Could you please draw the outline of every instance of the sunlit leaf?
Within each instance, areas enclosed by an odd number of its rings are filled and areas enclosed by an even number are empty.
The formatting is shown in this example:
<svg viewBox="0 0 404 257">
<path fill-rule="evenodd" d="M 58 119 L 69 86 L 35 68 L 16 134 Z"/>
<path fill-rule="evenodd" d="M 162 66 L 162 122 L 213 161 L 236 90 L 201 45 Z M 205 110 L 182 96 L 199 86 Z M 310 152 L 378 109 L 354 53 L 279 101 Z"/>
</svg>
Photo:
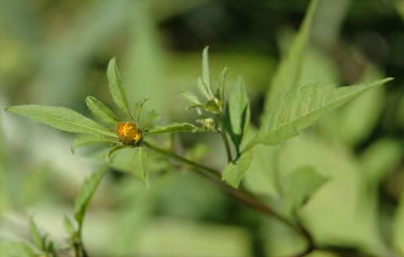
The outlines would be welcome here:
<svg viewBox="0 0 404 257">
<path fill-rule="evenodd" d="M 252 159 L 252 153 L 253 152 L 249 151 L 240 156 L 240 158 L 234 163 L 232 162 L 227 165 L 224 169 L 222 175 L 222 180 L 223 180 L 230 185 L 235 188 L 239 188 L 238 187 L 243 177 L 245 172 L 249 167 L 251 163 Z"/>
<path fill-rule="evenodd" d="M 175 123 L 167 125 L 155 127 L 145 132 L 145 135 L 157 134 L 166 133 L 188 132 L 193 132 L 198 129 L 197 127 L 192 124 L 188 123 Z"/>
<path fill-rule="evenodd" d="M 118 70 L 116 63 L 116 59 L 115 57 L 110 60 L 110 61 L 108 65 L 107 72 L 108 81 L 109 85 L 110 92 L 113 99 L 117 106 L 125 113 L 126 113 L 129 118 L 132 118 L 128 105 L 127 97 L 123 87 L 121 77 Z"/>
<path fill-rule="evenodd" d="M 280 98 L 268 114 L 266 122 L 261 129 L 257 138 L 248 146 L 251 147 L 256 143 L 271 144 L 277 144 L 290 138 L 297 135 L 299 131 L 312 125 L 320 118 L 357 96 L 374 87 L 379 86 L 391 80 L 391 77 L 371 83 L 337 88 L 332 85 L 321 85 L 313 84 L 291 90 L 284 97 Z"/>
<path fill-rule="evenodd" d="M 94 194 L 97 188 L 107 171 L 106 167 L 102 167 L 97 171 L 93 172 L 91 176 L 85 181 L 81 189 L 80 190 L 79 195 L 76 199 L 75 204 L 75 218 L 79 225 L 80 227 L 82 223 L 87 209 L 92 197 Z"/>
<path fill-rule="evenodd" d="M 86 99 L 86 103 L 88 107 L 94 116 L 98 118 L 104 122 L 108 124 L 114 125 L 118 122 L 116 117 L 114 113 L 105 105 L 100 101 L 94 97 L 90 96 L 89 95 Z"/>
<path fill-rule="evenodd" d="M 56 107 L 33 105 L 21 105 L 19 106 L 8 107 L 6 111 L 20 115 L 34 120 L 64 131 L 76 133 L 81 133 L 95 135 L 101 135 L 116 138 L 117 136 L 112 132 L 90 119 L 89 119 L 74 111 L 63 107 Z"/>
<path fill-rule="evenodd" d="M 75 150 L 75 149 L 82 146 L 91 144 L 100 143 L 120 143 L 115 139 L 111 138 L 102 136 L 84 135 L 75 139 L 75 140 L 72 146 L 71 147 L 71 151 L 73 155 Z"/>
</svg>

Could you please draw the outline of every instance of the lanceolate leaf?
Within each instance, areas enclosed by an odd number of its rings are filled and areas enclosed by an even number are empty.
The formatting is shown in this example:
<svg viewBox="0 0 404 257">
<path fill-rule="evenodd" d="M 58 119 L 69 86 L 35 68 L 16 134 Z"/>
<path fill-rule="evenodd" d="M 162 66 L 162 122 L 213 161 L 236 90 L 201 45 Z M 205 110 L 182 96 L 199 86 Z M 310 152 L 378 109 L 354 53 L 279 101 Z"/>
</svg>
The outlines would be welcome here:
<svg viewBox="0 0 404 257">
<path fill-rule="evenodd" d="M 238 82 L 235 85 L 230 93 L 229 100 L 229 112 L 232 131 L 237 135 L 242 135 L 244 129 L 245 123 L 245 113 L 247 109 L 249 102 L 246 90 L 242 78 L 239 78 Z"/>
<path fill-rule="evenodd" d="M 135 120 L 137 125 L 139 126 L 140 122 L 140 117 L 142 108 L 146 101 L 148 101 L 148 98 L 145 98 L 141 100 L 136 103 L 135 116 Z"/>
<path fill-rule="evenodd" d="M 278 98 L 281 98 L 283 94 L 294 88 L 298 87 L 305 52 L 308 44 L 311 28 L 312 27 L 314 14 L 319 1 L 317 0 L 312 0 L 302 25 L 294 41 L 292 46 L 285 59 L 281 61 L 275 74 L 266 98 L 267 99 L 264 107 L 264 114 L 269 111 L 274 105 Z M 264 118 L 264 122 L 266 122 L 265 117 Z"/>
<path fill-rule="evenodd" d="M 180 93 L 184 98 L 188 100 L 194 105 L 201 105 L 201 106 L 203 105 L 196 96 L 189 92 L 181 91 Z"/>
<path fill-rule="evenodd" d="M 118 137 L 114 133 L 90 119 L 85 117 L 78 113 L 72 110 L 62 107 L 56 107 L 33 105 L 23 105 L 19 106 L 15 106 L 7 108 L 6 111 L 20 115 L 37 121 L 53 127 L 57 129 L 69 132 L 86 134 L 97 135 L 109 136 L 114 138 Z"/>
<path fill-rule="evenodd" d="M 286 205 L 288 213 L 291 214 L 293 213 L 310 199 L 327 180 L 325 177 L 316 172 L 313 168 L 309 167 L 303 167 L 294 171 L 290 174 L 286 178 L 282 186 L 282 191 Z"/>
<path fill-rule="evenodd" d="M 202 81 L 209 95 L 213 98 L 213 96 L 210 79 L 209 65 L 208 52 L 209 48 L 210 47 L 206 46 L 203 51 L 202 64 Z"/>
<path fill-rule="evenodd" d="M 99 184 L 107 171 L 108 170 L 104 167 L 103 167 L 97 171 L 93 172 L 93 174 L 87 179 L 86 180 L 80 191 L 79 195 L 76 199 L 75 204 L 75 218 L 81 228 L 81 225 L 84 218 L 85 213 L 90 202 L 92 197 L 94 194 Z"/>
<path fill-rule="evenodd" d="M 71 151 L 73 155 L 75 150 L 75 149 L 81 146 L 98 143 L 119 143 L 119 141 L 110 137 L 98 136 L 89 135 L 85 135 L 80 137 L 79 137 L 76 139 L 71 147 Z"/>
<path fill-rule="evenodd" d="M 279 143 L 297 135 L 299 131 L 314 124 L 317 120 L 348 101 L 374 87 L 379 86 L 391 80 L 391 77 L 368 84 L 362 84 L 346 87 L 336 88 L 331 85 L 326 85 L 322 86 L 315 84 L 309 85 L 291 90 L 283 97 L 278 100 L 269 113 L 265 123 L 261 129 L 256 139 L 248 145 L 247 149 L 258 143 L 268 144 L 270 145 Z"/>
<path fill-rule="evenodd" d="M 33 240 L 33 241 L 37 247 L 39 249 L 43 250 L 44 248 L 44 244 L 42 238 L 42 237 L 36 224 L 32 216 L 30 219 L 30 230 L 31 236 Z"/>
<path fill-rule="evenodd" d="M 221 74 L 220 87 L 219 85 L 218 92 L 218 96 L 221 101 L 224 101 L 225 89 L 225 82 L 227 71 L 227 67 L 226 67 L 222 70 Z"/>
<path fill-rule="evenodd" d="M 230 185 L 235 188 L 239 188 L 238 187 L 243 177 L 245 172 L 249 167 L 251 163 L 252 159 L 252 153 L 253 152 L 249 151 L 240 156 L 240 158 L 234 163 L 232 162 L 227 165 L 223 171 L 222 175 L 222 179 Z"/>
<path fill-rule="evenodd" d="M 86 99 L 86 103 L 88 107 L 94 116 L 98 118 L 104 122 L 108 124 L 114 125 L 117 123 L 117 119 L 114 113 L 106 106 L 100 101 L 94 97 L 90 96 L 89 95 Z"/>
<path fill-rule="evenodd" d="M 110 60 L 110 61 L 108 65 L 107 72 L 108 81 L 109 85 L 110 92 L 114 101 L 119 108 L 124 112 L 126 113 L 129 118 L 133 118 L 132 117 L 129 110 L 128 103 L 125 91 L 124 91 L 121 78 L 116 64 L 116 59 L 115 57 Z"/>
<path fill-rule="evenodd" d="M 187 132 L 193 132 L 197 130 L 198 128 L 195 126 L 189 123 L 174 123 L 169 125 L 163 126 L 155 127 L 145 132 L 145 135 L 157 134 L 166 133 Z"/>
</svg>

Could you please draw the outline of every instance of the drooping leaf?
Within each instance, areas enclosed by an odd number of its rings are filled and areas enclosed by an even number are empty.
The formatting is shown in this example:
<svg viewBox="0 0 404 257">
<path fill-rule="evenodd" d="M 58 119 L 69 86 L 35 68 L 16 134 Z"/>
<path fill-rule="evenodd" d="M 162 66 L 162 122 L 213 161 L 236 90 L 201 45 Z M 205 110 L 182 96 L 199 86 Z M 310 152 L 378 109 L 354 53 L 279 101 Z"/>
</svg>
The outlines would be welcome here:
<svg viewBox="0 0 404 257">
<path fill-rule="evenodd" d="M 44 245 L 41 233 L 40 233 L 38 228 L 32 216 L 30 219 L 30 233 L 34 243 L 37 247 L 37 248 L 42 250 L 44 249 Z"/>
<path fill-rule="evenodd" d="M 227 165 L 223 171 L 222 176 L 222 180 L 224 181 L 230 185 L 235 188 L 239 188 L 238 187 L 243 177 L 245 172 L 249 167 L 251 163 L 252 159 L 252 151 L 248 151 L 241 155 L 239 159 L 234 163 L 232 162 Z"/>
<path fill-rule="evenodd" d="M 107 155 L 107 159 L 110 163 L 111 161 L 112 163 L 111 158 L 116 151 L 117 153 L 117 151 L 127 147 L 127 146 L 119 144 L 120 145 L 116 145 L 114 146 L 108 151 Z"/>
<path fill-rule="evenodd" d="M 303 58 L 308 44 L 311 28 L 313 25 L 313 19 L 319 0 L 312 0 L 301 27 L 296 37 L 290 50 L 285 58 L 281 62 L 278 67 L 277 71 L 271 83 L 270 90 L 268 91 L 264 108 L 264 123 L 267 123 L 265 113 L 270 112 L 271 110 L 276 104 L 277 99 L 282 98 L 282 95 L 290 90 L 299 86 L 299 80 L 302 69 Z"/>
<path fill-rule="evenodd" d="M 116 117 L 114 113 L 105 105 L 100 101 L 94 97 L 90 96 L 89 95 L 86 99 L 86 103 L 88 107 L 94 116 L 98 118 L 104 122 L 108 124 L 114 125 L 118 122 Z"/>
<path fill-rule="evenodd" d="M 166 133 L 188 132 L 193 132 L 197 130 L 198 128 L 192 124 L 188 123 L 175 123 L 167 125 L 155 127 L 145 132 L 145 135 L 157 134 Z"/>
<path fill-rule="evenodd" d="M 290 138 L 297 135 L 299 131 L 312 125 L 320 118 L 357 96 L 374 87 L 379 86 L 391 80 L 391 77 L 371 83 L 362 84 L 346 87 L 336 88 L 332 85 L 321 85 L 313 84 L 291 90 L 284 97 L 280 98 L 268 114 L 266 122 L 261 129 L 256 139 L 246 147 L 251 148 L 255 143 L 272 144 L 277 144 Z"/>
<path fill-rule="evenodd" d="M 116 104 L 128 117 L 129 118 L 133 119 L 130 113 L 126 94 L 123 88 L 122 82 L 116 63 L 116 59 L 115 57 L 110 60 L 110 61 L 108 65 L 107 72 L 108 81 L 109 85 L 110 92 L 113 99 Z"/>
<path fill-rule="evenodd" d="M 72 146 L 71 147 L 71 151 L 73 155 L 75 150 L 75 149 L 81 146 L 98 143 L 119 143 L 118 141 L 114 139 L 109 137 L 99 136 L 88 135 L 84 135 L 75 139 L 75 140 Z"/>
<path fill-rule="evenodd" d="M 206 90 L 211 98 L 213 98 L 213 95 L 211 85 L 209 67 L 209 60 L 208 53 L 209 47 L 207 46 L 203 49 L 202 64 L 202 82 Z"/>
<path fill-rule="evenodd" d="M 86 134 L 107 136 L 117 138 L 115 134 L 92 120 L 87 118 L 76 112 L 72 110 L 62 107 L 56 107 L 33 105 L 21 105 L 19 106 L 8 107 L 6 111 L 17 114 L 21 116 L 26 117 L 45 124 L 53 127 L 57 129 L 69 132 Z"/>
<path fill-rule="evenodd" d="M 140 100 L 136 103 L 135 114 L 135 121 L 138 126 L 139 126 L 140 122 L 140 117 L 142 108 L 146 101 L 148 101 L 148 98 L 145 98 Z"/>
<path fill-rule="evenodd" d="M 308 201 L 324 184 L 327 180 L 326 178 L 318 173 L 311 167 L 303 167 L 294 171 L 288 175 L 283 183 L 282 187 L 282 191 L 286 205 L 288 213 L 294 212 Z"/>
<path fill-rule="evenodd" d="M 0 249 L 1 257 L 36 257 L 39 255 L 36 252 L 28 243 L 24 242 L 8 242 L 2 241 L 4 242 L 0 242 Z"/>
<path fill-rule="evenodd" d="M 148 164 L 147 159 L 147 155 L 143 148 L 141 147 L 137 147 L 139 148 L 135 148 L 135 155 L 133 161 L 133 171 L 132 169 L 133 174 L 139 178 L 143 181 L 146 182 L 147 176 Z"/>
<path fill-rule="evenodd" d="M 65 230 L 68 235 L 73 236 L 76 232 L 77 231 L 75 226 L 73 222 L 69 217 L 65 215 L 64 218 L 63 223 Z"/>
<path fill-rule="evenodd" d="M 80 190 L 79 195 L 76 199 L 75 204 L 75 218 L 79 225 L 80 227 L 83 221 L 84 217 L 84 216 L 92 197 L 94 194 L 97 188 L 107 171 L 106 167 L 103 167 L 98 170 L 92 173 L 92 174 L 84 183 L 81 189 Z"/>
</svg>

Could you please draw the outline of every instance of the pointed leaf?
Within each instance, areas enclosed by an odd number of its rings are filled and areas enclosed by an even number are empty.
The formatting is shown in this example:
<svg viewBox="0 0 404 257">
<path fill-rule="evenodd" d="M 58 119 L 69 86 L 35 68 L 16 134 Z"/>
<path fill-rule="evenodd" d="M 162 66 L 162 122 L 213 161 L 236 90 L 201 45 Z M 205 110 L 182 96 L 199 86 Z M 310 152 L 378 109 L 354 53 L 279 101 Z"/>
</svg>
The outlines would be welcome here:
<svg viewBox="0 0 404 257">
<path fill-rule="evenodd" d="M 244 83 L 241 76 L 238 81 L 230 93 L 229 100 L 229 111 L 230 119 L 232 130 L 236 135 L 240 135 L 243 133 L 245 120 L 243 118 L 245 112 L 249 103 L 248 96 L 245 87 Z"/>
<path fill-rule="evenodd" d="M 197 81 L 197 86 L 199 90 L 206 98 L 207 99 L 211 99 L 211 97 L 208 90 L 207 89 L 207 88 L 204 83 L 203 83 L 201 78 L 199 77 Z"/>
<path fill-rule="evenodd" d="M 30 219 L 30 233 L 34 243 L 37 247 L 38 249 L 42 249 L 43 251 L 44 246 L 43 244 L 42 237 L 37 226 L 32 216 Z"/>
<path fill-rule="evenodd" d="M 307 47 L 311 29 L 313 25 L 313 17 L 319 1 L 317 0 L 312 0 L 310 4 L 302 25 L 294 41 L 292 46 L 285 59 L 279 64 L 278 69 L 271 83 L 270 89 L 267 94 L 265 106 L 264 110 L 264 114 L 270 111 L 270 110 L 277 100 L 277 99 L 290 90 L 299 86 L 299 81 L 304 57 Z M 264 122 L 266 122 L 264 115 Z"/>
<path fill-rule="evenodd" d="M 107 72 L 108 81 L 109 85 L 110 92 L 113 99 L 116 104 L 128 117 L 132 119 L 132 117 L 129 110 L 128 103 L 125 91 L 124 91 L 121 78 L 116 64 L 116 59 L 115 57 L 110 60 L 110 61 L 108 65 Z"/>
<path fill-rule="evenodd" d="M 96 135 L 102 135 L 117 138 L 115 134 L 92 120 L 87 118 L 76 112 L 72 110 L 62 107 L 56 107 L 33 105 L 21 105 L 19 106 L 8 107 L 6 111 L 20 115 L 34 120 L 64 131 L 76 133 L 80 133 Z"/>
<path fill-rule="evenodd" d="M 115 152 L 122 149 L 127 147 L 127 146 L 119 144 L 120 145 L 116 145 L 112 147 L 109 151 L 107 155 L 107 159 L 109 163 L 110 162 L 111 164 L 111 161 L 112 163 L 111 158 Z"/>
<path fill-rule="evenodd" d="M 258 136 L 247 148 L 248 149 L 256 143 L 271 144 L 277 144 L 290 138 L 297 135 L 299 131 L 312 125 L 320 118 L 357 96 L 374 87 L 379 86 L 391 80 L 391 77 L 371 83 L 362 84 L 346 87 L 336 88 L 332 85 L 321 85 L 313 84 L 291 90 L 284 97 L 280 98 L 269 113 L 265 123 L 261 129 Z"/>
<path fill-rule="evenodd" d="M 249 167 L 251 163 L 252 159 L 252 153 L 253 152 L 249 151 L 241 155 L 239 159 L 234 163 L 232 162 L 227 165 L 223 171 L 222 176 L 222 180 L 226 182 L 230 185 L 235 188 L 238 188 L 239 185 L 242 180 L 243 177 L 245 172 Z"/>
<path fill-rule="evenodd" d="M 192 124 L 188 123 L 175 123 L 171 124 L 163 126 L 155 127 L 145 132 L 145 135 L 157 134 L 166 133 L 188 132 L 193 132 L 197 130 L 198 128 Z"/>
<path fill-rule="evenodd" d="M 140 122 L 140 116 L 142 108 L 146 101 L 148 101 L 148 98 L 143 98 L 145 99 L 142 99 L 136 103 L 135 116 L 135 120 L 137 125 L 139 126 Z"/>
<path fill-rule="evenodd" d="M 227 71 L 227 67 L 225 67 L 222 71 L 221 75 L 220 86 L 218 89 L 218 95 L 219 99 L 223 102 L 224 101 L 225 89 L 225 82 Z"/>
<path fill-rule="evenodd" d="M 181 91 L 180 93 L 184 98 L 188 100 L 194 105 L 202 105 L 202 104 L 197 97 L 198 96 L 196 96 L 189 92 Z"/>
<path fill-rule="evenodd" d="M 84 218 L 85 213 L 90 202 L 92 197 L 94 194 L 97 188 L 107 171 L 106 167 L 102 167 L 97 171 L 93 172 L 93 173 L 84 183 L 80 191 L 79 195 L 76 199 L 75 204 L 75 218 L 79 225 L 80 227 L 82 224 L 82 222 Z"/>
<path fill-rule="evenodd" d="M 86 99 L 86 103 L 88 107 L 94 116 L 99 119 L 108 124 L 114 125 L 118 122 L 116 117 L 114 113 L 105 105 L 100 101 L 94 97 L 90 96 L 89 95 Z"/>
<path fill-rule="evenodd" d="M 203 51 L 202 62 L 202 82 L 206 89 L 206 90 L 211 98 L 213 98 L 213 95 L 211 85 L 209 70 L 209 63 L 208 52 L 209 48 L 210 47 L 206 46 Z"/>
<path fill-rule="evenodd" d="M 75 149 L 82 146 L 90 144 L 101 143 L 120 143 L 115 139 L 111 138 L 102 136 L 84 135 L 75 139 L 75 140 L 72 146 L 71 147 L 71 151 L 73 155 L 75 150 Z"/>
<path fill-rule="evenodd" d="M 306 203 L 324 184 L 328 179 L 316 172 L 313 168 L 309 167 L 303 167 L 294 171 L 286 177 L 282 187 L 283 196 L 284 196 L 287 206 L 288 214 L 295 211 Z"/>
</svg>

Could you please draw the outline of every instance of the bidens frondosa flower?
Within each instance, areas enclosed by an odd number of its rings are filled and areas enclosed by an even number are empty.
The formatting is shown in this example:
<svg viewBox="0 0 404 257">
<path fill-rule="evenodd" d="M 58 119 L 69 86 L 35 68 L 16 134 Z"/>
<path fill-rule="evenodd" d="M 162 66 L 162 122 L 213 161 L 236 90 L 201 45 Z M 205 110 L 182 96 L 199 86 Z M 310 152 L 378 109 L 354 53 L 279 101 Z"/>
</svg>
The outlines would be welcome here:
<svg viewBox="0 0 404 257">
<path fill-rule="evenodd" d="M 117 131 L 116 131 L 120 142 L 121 142 L 125 145 L 139 145 L 141 142 L 143 137 L 142 132 L 134 123 L 130 122 L 121 122 L 117 124 Z"/>
</svg>

